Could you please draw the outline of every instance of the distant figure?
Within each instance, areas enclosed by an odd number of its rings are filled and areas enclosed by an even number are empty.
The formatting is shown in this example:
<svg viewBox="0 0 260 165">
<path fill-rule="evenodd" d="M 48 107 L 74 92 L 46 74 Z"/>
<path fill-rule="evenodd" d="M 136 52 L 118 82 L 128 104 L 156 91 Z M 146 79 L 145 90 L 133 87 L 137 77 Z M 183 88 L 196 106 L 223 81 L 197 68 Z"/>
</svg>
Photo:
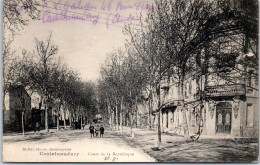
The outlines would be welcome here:
<svg viewBox="0 0 260 165">
<path fill-rule="evenodd" d="M 38 132 L 37 131 L 39 132 L 40 130 L 40 126 L 39 122 L 36 122 L 35 124 L 35 128 L 34 132 Z"/>
<path fill-rule="evenodd" d="M 94 131 L 95 129 L 93 125 L 92 127 L 92 123 L 89 128 L 91 136 L 92 137 L 93 136 L 94 138 Z"/>
<path fill-rule="evenodd" d="M 98 124 L 96 130 L 95 128 L 96 137 L 98 137 L 99 131 L 99 126 Z"/>
<path fill-rule="evenodd" d="M 74 121 L 72 124 L 72 129 L 75 130 L 76 128 Z"/>
<path fill-rule="evenodd" d="M 82 125 L 82 126 L 84 130 L 85 125 L 84 122 Z"/>
<path fill-rule="evenodd" d="M 102 135 L 102 138 L 104 133 L 104 129 L 103 125 L 101 125 L 100 130 L 100 138 Z"/>
</svg>

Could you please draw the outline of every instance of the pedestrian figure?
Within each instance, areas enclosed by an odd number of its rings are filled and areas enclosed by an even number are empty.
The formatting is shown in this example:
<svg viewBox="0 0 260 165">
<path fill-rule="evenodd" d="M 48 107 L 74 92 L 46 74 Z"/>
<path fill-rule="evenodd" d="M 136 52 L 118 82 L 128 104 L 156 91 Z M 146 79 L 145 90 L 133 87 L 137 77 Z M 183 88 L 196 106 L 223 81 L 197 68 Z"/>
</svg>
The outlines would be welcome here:
<svg viewBox="0 0 260 165">
<path fill-rule="evenodd" d="M 99 126 L 98 124 L 96 130 L 95 128 L 96 137 L 98 137 L 99 131 Z"/>
<path fill-rule="evenodd" d="M 84 130 L 85 125 L 84 122 L 82 125 L 82 126 Z"/>
<path fill-rule="evenodd" d="M 100 138 L 102 135 L 102 138 L 104 133 L 104 129 L 103 125 L 101 125 L 100 130 Z"/>
<path fill-rule="evenodd" d="M 92 123 L 89 128 L 91 136 L 92 137 L 93 136 L 94 138 L 94 131 L 95 129 L 93 125 L 92 127 Z"/>
<path fill-rule="evenodd" d="M 39 132 L 40 131 L 40 127 L 39 122 L 36 122 L 35 124 L 35 128 L 34 132 L 38 132 L 37 131 Z"/>
</svg>

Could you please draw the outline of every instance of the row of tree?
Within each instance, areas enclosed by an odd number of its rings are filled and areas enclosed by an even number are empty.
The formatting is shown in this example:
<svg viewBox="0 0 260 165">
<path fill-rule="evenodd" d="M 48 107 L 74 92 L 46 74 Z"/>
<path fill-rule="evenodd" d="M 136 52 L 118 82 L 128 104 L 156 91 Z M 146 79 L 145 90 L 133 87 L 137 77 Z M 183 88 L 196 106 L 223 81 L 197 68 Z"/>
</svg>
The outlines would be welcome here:
<svg viewBox="0 0 260 165">
<path fill-rule="evenodd" d="M 121 120 L 124 113 L 130 118 L 133 112 L 137 115 L 137 102 L 148 101 L 149 107 L 149 120 L 152 109 L 161 110 L 161 80 L 173 76 L 178 88 L 178 94 L 179 108 L 184 110 L 184 81 L 186 76 L 195 70 L 198 71 L 197 77 L 206 76 L 206 81 L 209 74 L 216 74 L 225 80 L 234 84 L 243 79 L 247 79 L 249 75 L 247 67 L 255 69 L 254 76 L 258 80 L 258 14 L 258 4 L 256 0 L 218 0 L 214 1 L 198 0 L 155 0 L 156 9 L 148 11 L 147 15 L 140 15 L 141 22 L 140 26 L 131 24 L 126 25 L 123 32 L 131 38 L 126 43 L 125 47 L 114 51 L 109 54 L 101 71 L 102 78 L 99 85 L 99 91 L 104 94 L 100 98 L 104 104 L 104 108 L 111 118 L 112 123 L 116 123 L 117 128 L 123 124 Z M 184 128 L 187 127 L 186 114 L 182 110 L 184 118 Z M 159 143 L 161 140 L 160 129 L 160 124 L 158 124 L 158 135 Z M 157 101 L 157 107 L 152 107 L 152 101 Z M 158 116 L 158 121 L 160 121 L 160 112 Z M 143 91 L 148 91 L 145 96 Z M 234 70 L 237 74 L 231 74 Z M 184 129 L 185 134 L 189 133 Z"/>
<path fill-rule="evenodd" d="M 41 1 L 18 0 L 14 1 L 4 1 L 3 36 L 3 98 L 5 98 L 10 86 L 16 85 L 20 85 L 24 86 L 31 96 L 36 92 L 41 96 L 40 103 L 45 106 L 38 109 L 45 108 L 45 127 L 48 132 L 49 129 L 48 120 L 48 108 L 51 107 L 56 111 L 57 119 L 57 129 L 59 129 L 59 115 L 61 112 L 61 107 L 63 107 L 64 119 L 64 125 L 66 126 L 65 120 L 67 112 L 69 112 L 70 124 L 74 120 L 81 118 L 81 123 L 87 114 L 92 119 L 96 111 L 96 104 L 95 85 L 91 82 L 84 82 L 80 79 L 80 75 L 75 71 L 69 68 L 63 63 L 61 58 L 58 55 L 58 46 L 52 41 L 52 33 L 45 39 L 41 39 L 35 38 L 34 43 L 34 49 L 30 50 L 23 50 L 22 52 L 12 49 L 12 44 L 16 37 L 30 21 L 38 20 L 40 16 L 40 10 L 37 9 Z"/>
<path fill-rule="evenodd" d="M 58 53 L 58 48 L 51 39 L 51 34 L 46 40 L 40 40 L 35 37 L 35 50 L 29 52 L 24 49 L 21 55 L 18 53 L 12 54 L 13 59 L 8 61 L 8 63 L 4 63 L 5 68 L 4 75 L 4 90 L 3 96 L 5 96 L 10 86 L 16 85 L 20 85 L 24 86 L 31 96 L 35 92 L 41 96 L 40 103 L 45 107 L 39 107 L 39 109 L 45 108 L 45 127 L 48 132 L 48 108 L 51 107 L 56 111 L 57 119 L 57 130 L 59 127 L 59 115 L 61 111 L 61 107 L 63 107 L 64 119 L 64 123 L 66 127 L 65 121 L 66 113 L 69 112 L 70 123 L 80 117 L 82 122 L 86 115 L 93 115 L 95 111 L 96 98 L 95 93 L 95 87 L 94 83 L 88 82 L 84 82 L 80 79 L 80 75 L 75 71 L 68 68 L 57 55 Z"/>
<path fill-rule="evenodd" d="M 108 117 L 112 128 L 115 120 L 117 130 L 121 125 L 121 131 L 122 129 L 123 123 L 128 126 L 137 125 L 136 121 L 134 124 L 134 118 L 137 118 L 137 103 L 141 101 L 140 96 L 142 95 L 142 91 L 145 87 L 143 82 L 145 82 L 146 76 L 143 75 L 145 71 L 143 67 L 142 61 L 135 57 L 133 49 L 127 49 L 128 52 L 118 49 L 108 54 L 108 57 L 104 64 L 101 68 L 101 74 L 102 78 L 98 85 L 98 95 L 100 105 L 100 109 L 104 110 Z M 130 56 L 126 56 L 127 53 Z"/>
</svg>

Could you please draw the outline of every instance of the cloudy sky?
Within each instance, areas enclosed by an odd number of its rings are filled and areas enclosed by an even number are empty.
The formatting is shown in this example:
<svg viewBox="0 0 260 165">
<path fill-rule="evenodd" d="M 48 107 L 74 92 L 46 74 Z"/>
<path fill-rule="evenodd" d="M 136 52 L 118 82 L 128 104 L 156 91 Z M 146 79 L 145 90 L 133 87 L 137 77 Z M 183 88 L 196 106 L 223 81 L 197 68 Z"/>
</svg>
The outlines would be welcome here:
<svg viewBox="0 0 260 165">
<path fill-rule="evenodd" d="M 79 71 L 82 77 L 82 80 L 97 80 L 99 76 L 99 69 L 101 64 L 104 60 L 107 53 L 118 47 L 123 46 L 127 37 L 122 32 L 123 22 L 127 22 L 138 23 L 137 16 L 140 12 L 144 13 L 145 12 L 143 4 L 147 5 L 147 1 L 141 1 L 125 0 L 120 1 L 118 0 L 112 0 L 110 5 L 108 5 L 110 1 L 94 0 L 90 1 L 84 0 L 73 0 L 67 1 L 57 0 L 58 3 L 48 2 L 47 6 L 41 6 L 42 15 L 40 20 L 30 22 L 16 39 L 13 45 L 16 49 L 23 49 L 32 50 L 34 46 L 33 41 L 35 37 L 45 40 L 51 30 L 53 34 L 53 40 L 59 47 L 58 55 L 62 56 L 65 63 L 67 63 L 69 67 Z M 65 15 L 66 17 L 60 17 L 61 15 Z M 102 8 L 103 6 L 107 8 Z"/>
</svg>

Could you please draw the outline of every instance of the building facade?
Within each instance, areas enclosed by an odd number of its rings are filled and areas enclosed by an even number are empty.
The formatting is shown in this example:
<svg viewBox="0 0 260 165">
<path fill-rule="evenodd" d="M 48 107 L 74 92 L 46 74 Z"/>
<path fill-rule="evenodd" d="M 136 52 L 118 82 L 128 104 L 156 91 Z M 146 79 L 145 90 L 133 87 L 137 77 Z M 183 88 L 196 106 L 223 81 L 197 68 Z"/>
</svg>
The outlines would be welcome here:
<svg viewBox="0 0 260 165">
<path fill-rule="evenodd" d="M 258 120 L 259 112 L 259 106 L 258 77 L 253 75 L 258 75 L 258 70 L 238 64 L 237 63 L 235 69 L 227 70 L 229 68 L 216 62 L 216 59 L 213 57 L 208 60 L 211 67 L 207 68 L 206 72 L 202 72 L 200 67 L 195 64 L 193 69 L 185 75 L 183 83 L 183 90 L 182 97 L 180 97 L 180 84 L 176 76 L 169 76 L 161 80 L 160 85 L 160 106 L 158 106 L 158 97 L 154 90 L 153 99 L 153 113 L 152 122 L 155 129 L 158 127 L 158 115 L 160 112 L 160 123 L 162 132 L 170 132 L 180 134 L 184 134 L 187 132 L 191 135 L 196 134 L 200 130 L 202 134 L 212 136 L 237 137 L 259 137 L 259 124 Z M 220 65 L 218 71 L 214 70 L 215 65 Z M 241 55 L 232 60 L 237 61 L 241 59 Z M 181 100 L 184 100 L 184 106 L 181 106 Z"/>
<path fill-rule="evenodd" d="M 204 88 L 198 87 L 200 86 L 192 76 L 184 80 L 184 107 L 182 110 L 178 97 L 178 86 L 172 81 L 162 81 L 161 94 L 161 107 L 159 111 L 157 109 L 158 105 L 156 105 L 158 99 L 155 99 L 154 112 L 152 118 L 153 127 L 156 129 L 158 126 L 158 113 L 160 113 L 160 123 L 162 132 L 170 132 L 180 134 L 184 134 L 185 129 L 187 128 L 190 135 L 198 133 L 198 126 L 202 130 L 202 134 L 212 136 L 239 137 L 259 137 L 258 111 L 259 107 L 258 96 L 258 85 L 256 79 L 252 84 L 252 88 L 245 84 L 252 80 L 248 80 L 244 83 L 234 84 L 229 84 L 223 80 L 217 83 L 209 82 L 202 87 Z M 216 77 L 208 78 L 208 79 L 216 81 Z"/>
<path fill-rule="evenodd" d="M 24 113 L 24 123 L 25 129 L 28 129 L 32 127 L 31 122 L 32 118 L 31 109 L 31 99 L 29 95 L 24 88 L 25 87 L 19 86 L 11 86 L 6 94 L 4 100 L 5 106 L 3 114 L 4 122 L 4 131 L 22 131 L 22 110 Z"/>
</svg>

